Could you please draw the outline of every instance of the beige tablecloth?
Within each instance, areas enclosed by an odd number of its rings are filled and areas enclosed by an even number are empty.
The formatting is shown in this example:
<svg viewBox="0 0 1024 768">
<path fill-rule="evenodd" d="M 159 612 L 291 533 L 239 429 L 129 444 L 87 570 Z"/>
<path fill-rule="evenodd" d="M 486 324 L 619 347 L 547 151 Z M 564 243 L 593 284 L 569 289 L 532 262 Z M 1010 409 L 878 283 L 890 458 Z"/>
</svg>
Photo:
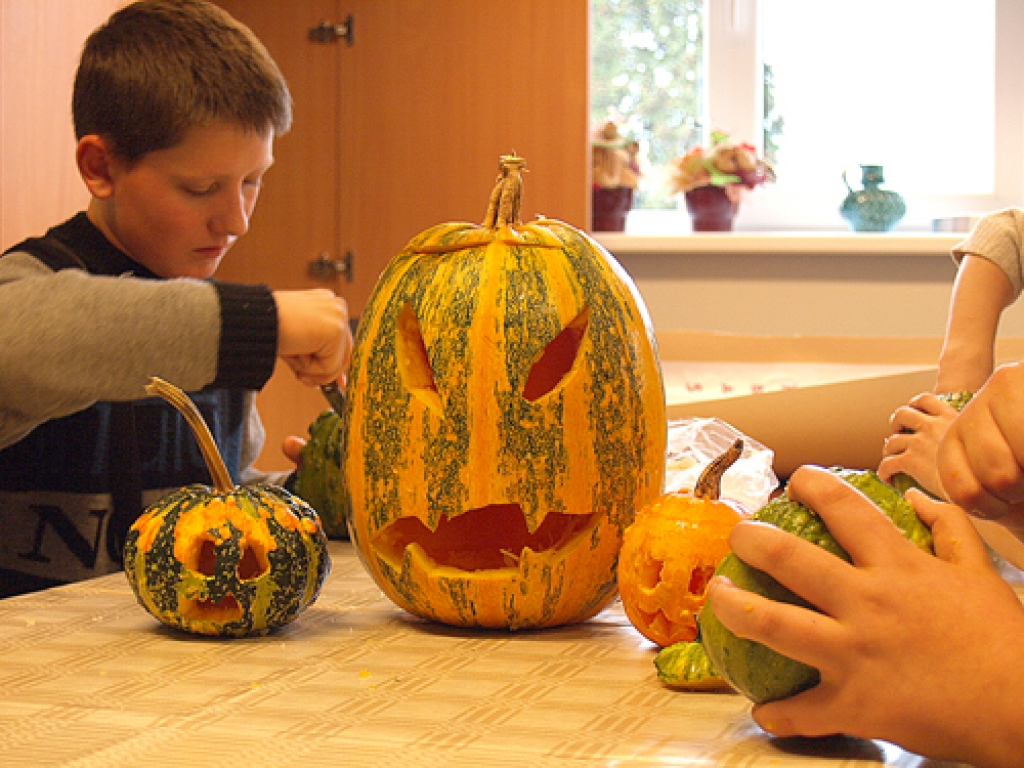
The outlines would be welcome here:
<svg viewBox="0 0 1024 768">
<path fill-rule="evenodd" d="M 520 634 L 456 629 L 418 621 L 393 606 L 367 578 L 349 543 L 332 543 L 334 569 L 319 600 L 293 624 L 264 637 L 224 641 L 188 636 L 161 627 L 138 606 L 122 574 L 0 602 L 0 767 L 136 768 L 346 766 L 432 768 L 570 768 L 586 766 L 913 766 L 939 766 L 885 744 L 845 739 L 787 742 L 770 739 L 749 719 L 749 705 L 739 695 L 680 693 L 659 684 L 652 662 L 656 651 L 629 624 L 617 603 L 584 625 Z"/>
</svg>

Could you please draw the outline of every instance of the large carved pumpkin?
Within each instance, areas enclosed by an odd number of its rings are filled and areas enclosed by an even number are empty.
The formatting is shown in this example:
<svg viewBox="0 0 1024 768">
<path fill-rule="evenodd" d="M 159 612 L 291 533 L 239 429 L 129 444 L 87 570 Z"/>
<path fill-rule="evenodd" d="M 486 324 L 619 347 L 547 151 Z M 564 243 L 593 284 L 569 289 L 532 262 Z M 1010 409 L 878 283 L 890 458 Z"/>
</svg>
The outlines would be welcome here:
<svg viewBox="0 0 1024 768">
<path fill-rule="evenodd" d="M 615 596 L 617 557 L 623 533 L 638 509 L 661 494 L 664 475 L 667 430 L 662 380 L 649 319 L 635 287 L 613 258 L 588 236 L 565 223 L 543 218 L 525 225 L 519 220 L 522 159 L 505 157 L 484 225 L 445 223 L 417 235 L 383 272 L 360 323 L 349 381 L 343 466 L 351 510 L 351 535 L 370 573 L 391 600 L 416 615 L 455 625 L 513 628 L 548 626 L 580 621 L 593 616 Z"/>
</svg>

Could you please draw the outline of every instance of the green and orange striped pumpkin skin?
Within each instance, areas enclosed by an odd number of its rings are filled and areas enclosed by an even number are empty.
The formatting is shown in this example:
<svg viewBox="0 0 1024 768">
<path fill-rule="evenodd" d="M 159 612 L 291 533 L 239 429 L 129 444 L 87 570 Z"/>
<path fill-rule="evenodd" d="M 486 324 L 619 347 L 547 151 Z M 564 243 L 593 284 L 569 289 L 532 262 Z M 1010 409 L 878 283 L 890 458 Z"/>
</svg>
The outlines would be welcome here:
<svg viewBox="0 0 1024 768">
<path fill-rule="evenodd" d="M 610 255 L 581 231 L 552 219 L 490 227 L 459 223 L 436 226 L 415 237 L 384 271 L 360 323 L 349 380 L 343 464 L 353 539 L 370 574 L 396 604 L 415 615 L 454 625 L 517 629 L 579 622 L 599 612 L 616 594 L 616 562 L 623 533 L 638 509 L 659 495 L 664 481 L 666 426 L 663 385 L 649 317 L 631 281 Z"/>
<path fill-rule="evenodd" d="M 150 507 L 133 524 L 126 539 L 124 559 L 127 578 L 140 604 L 160 622 L 196 634 L 227 636 L 259 635 L 293 620 L 316 599 L 331 567 L 326 536 L 314 508 L 279 486 L 264 484 L 238 487 L 225 494 L 203 485 L 184 486 Z"/>
</svg>

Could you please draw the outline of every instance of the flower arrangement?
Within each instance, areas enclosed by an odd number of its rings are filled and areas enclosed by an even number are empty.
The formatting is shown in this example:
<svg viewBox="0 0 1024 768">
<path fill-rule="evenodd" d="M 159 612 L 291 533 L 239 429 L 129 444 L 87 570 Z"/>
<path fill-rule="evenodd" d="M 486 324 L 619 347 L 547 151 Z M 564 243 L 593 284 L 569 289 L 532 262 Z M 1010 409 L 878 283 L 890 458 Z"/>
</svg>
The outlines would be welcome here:
<svg viewBox="0 0 1024 768">
<path fill-rule="evenodd" d="M 609 188 L 626 187 L 634 190 L 638 187 L 640 171 L 638 161 L 639 145 L 637 141 L 622 135 L 615 121 L 609 121 L 594 131 L 591 138 L 592 154 L 592 170 L 593 184 L 595 188 Z"/>
<path fill-rule="evenodd" d="M 608 121 L 594 131 L 591 138 L 592 154 L 592 226 L 595 231 L 624 231 L 628 212 L 632 206 L 635 193 L 639 185 L 640 170 L 638 160 L 639 142 L 622 135 L 615 121 Z"/>
<path fill-rule="evenodd" d="M 774 170 L 768 162 L 757 156 L 755 147 L 747 143 L 736 143 L 729 140 L 728 134 L 720 131 L 713 131 L 710 146 L 707 150 L 699 146 L 692 148 L 682 156 L 671 161 L 670 183 L 673 193 L 685 193 L 700 187 L 713 186 L 724 188 L 731 199 L 737 200 L 743 188 L 752 189 L 764 183 L 776 181 Z"/>
</svg>

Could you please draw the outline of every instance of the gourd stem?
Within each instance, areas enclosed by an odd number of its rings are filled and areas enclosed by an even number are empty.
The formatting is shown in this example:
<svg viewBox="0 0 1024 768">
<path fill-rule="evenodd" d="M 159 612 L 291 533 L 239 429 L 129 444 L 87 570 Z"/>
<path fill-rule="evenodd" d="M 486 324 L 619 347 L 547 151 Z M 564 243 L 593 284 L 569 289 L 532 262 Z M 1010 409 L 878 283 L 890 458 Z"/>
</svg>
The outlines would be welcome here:
<svg viewBox="0 0 1024 768">
<path fill-rule="evenodd" d="M 727 451 L 709 463 L 702 472 L 694 488 L 693 495 L 698 498 L 714 501 L 720 499 L 721 478 L 724 474 L 738 459 L 742 455 L 744 444 L 741 439 L 737 439 Z"/>
<path fill-rule="evenodd" d="M 525 160 L 514 154 L 500 157 L 499 167 L 500 172 L 490 198 L 483 226 L 492 229 L 497 229 L 506 225 L 521 224 L 520 211 L 523 186 L 522 172 L 525 168 Z"/>
<path fill-rule="evenodd" d="M 184 417 L 194 433 L 205 461 L 210 472 L 216 492 L 222 494 L 230 493 L 235 487 L 210 431 L 200 412 L 191 399 L 179 388 L 157 377 L 151 377 L 150 383 L 145 388 L 148 394 L 161 397 L 177 409 Z"/>
</svg>

